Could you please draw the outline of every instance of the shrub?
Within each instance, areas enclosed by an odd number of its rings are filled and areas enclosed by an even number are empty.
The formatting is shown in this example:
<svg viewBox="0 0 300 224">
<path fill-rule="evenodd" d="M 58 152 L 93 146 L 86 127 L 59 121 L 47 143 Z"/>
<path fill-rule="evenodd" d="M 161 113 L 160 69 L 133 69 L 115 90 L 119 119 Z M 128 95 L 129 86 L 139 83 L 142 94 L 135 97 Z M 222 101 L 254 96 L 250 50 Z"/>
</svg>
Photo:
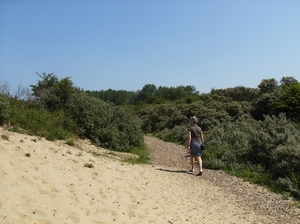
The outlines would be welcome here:
<svg viewBox="0 0 300 224">
<path fill-rule="evenodd" d="M 269 183 L 278 183 L 293 194 L 293 196 L 298 197 L 298 192 L 300 188 L 300 162 L 300 131 L 291 121 L 287 120 L 283 113 L 278 116 L 265 116 L 265 121 L 257 121 L 245 115 L 235 122 L 230 122 L 224 123 L 207 132 L 206 137 L 206 142 L 209 143 L 209 150 L 205 151 L 203 156 L 205 165 L 211 168 L 218 168 L 227 169 L 233 171 L 240 171 L 250 170 L 255 173 L 267 175 L 271 179 L 264 179 Z M 294 191 L 291 190 L 293 185 Z M 289 182 L 293 183 L 288 185 Z"/>
<path fill-rule="evenodd" d="M 44 110 L 40 109 L 29 108 L 22 111 L 16 112 L 12 118 L 12 124 L 17 124 L 18 127 L 27 130 L 28 134 L 36 135 L 44 137 L 49 140 L 65 139 L 72 136 L 76 134 L 77 127 L 75 123 L 69 120 L 62 111 L 58 111 L 51 113 Z"/>
<path fill-rule="evenodd" d="M 7 135 L 1 135 L 1 137 L 3 140 L 7 140 L 8 142 L 9 138 Z"/>
<path fill-rule="evenodd" d="M 251 139 L 252 155 L 252 163 L 258 163 L 263 164 L 265 168 L 273 173 L 275 178 L 286 175 L 286 172 L 291 172 L 300 173 L 300 166 L 299 162 L 300 156 L 300 150 L 299 146 L 300 140 L 300 131 L 296 127 L 291 121 L 287 120 L 284 114 L 280 114 L 279 116 L 265 116 L 265 120 L 258 122 L 259 125 L 250 134 Z"/>
<path fill-rule="evenodd" d="M 10 116 L 10 111 L 8 98 L 3 95 L 0 94 L 0 125 L 4 124 L 4 123 L 8 122 L 8 120 Z"/>
<path fill-rule="evenodd" d="M 282 188 L 280 189 L 282 189 L 287 192 L 291 192 L 291 194 L 297 198 L 300 198 L 300 190 L 299 183 L 300 179 L 298 175 L 297 182 L 295 180 L 293 181 L 289 178 L 281 178 L 281 177 L 277 179 L 276 184 Z"/>
<path fill-rule="evenodd" d="M 113 149 L 119 151 L 129 151 L 131 147 L 140 146 L 143 142 L 143 135 L 140 128 L 140 124 L 138 118 L 131 114 L 121 107 L 111 105 L 99 99 L 93 98 L 82 92 L 79 92 L 72 95 L 68 104 L 66 110 L 72 120 L 76 122 L 78 126 L 80 135 L 88 138 L 100 146 Z"/>
<path fill-rule="evenodd" d="M 155 134 L 155 136 L 166 141 L 171 142 L 175 142 L 184 145 L 186 145 L 187 141 L 187 132 L 188 128 L 187 126 L 179 125 L 181 126 L 177 125 L 174 128 L 170 129 L 165 128 L 165 129 Z"/>
</svg>

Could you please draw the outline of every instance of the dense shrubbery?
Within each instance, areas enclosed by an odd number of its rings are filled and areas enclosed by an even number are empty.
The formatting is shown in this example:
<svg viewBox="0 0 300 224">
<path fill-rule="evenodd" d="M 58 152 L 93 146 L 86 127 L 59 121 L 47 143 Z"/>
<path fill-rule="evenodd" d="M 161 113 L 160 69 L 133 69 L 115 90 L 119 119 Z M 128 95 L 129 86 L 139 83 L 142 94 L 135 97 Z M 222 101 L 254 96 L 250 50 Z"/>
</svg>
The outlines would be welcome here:
<svg viewBox="0 0 300 224">
<path fill-rule="evenodd" d="M 109 90 L 105 91 L 83 91 L 73 87 L 73 84 L 69 78 L 59 80 L 51 74 L 43 74 L 37 85 L 32 86 L 35 96 L 33 100 L 21 101 L 6 95 L 6 88 L 0 90 L 0 122 L 4 123 L 10 120 L 13 125 L 31 130 L 35 134 L 40 134 L 50 139 L 65 138 L 71 134 L 89 138 L 94 142 L 105 147 L 122 151 L 136 150 L 143 142 L 141 129 L 146 133 L 151 133 L 164 140 L 186 145 L 190 117 L 196 115 L 200 120 L 199 124 L 205 133 L 205 142 L 208 147 L 204 154 L 204 166 L 208 168 L 221 169 L 255 182 L 283 190 L 300 199 L 300 83 L 292 77 L 283 77 L 279 84 L 275 79 L 265 79 L 255 88 L 238 87 L 225 89 L 213 89 L 207 94 L 199 94 L 193 86 L 165 87 L 156 88 L 153 84 L 146 84 L 141 91 L 133 92 Z M 123 108 L 113 105 L 123 105 Z"/>
<path fill-rule="evenodd" d="M 6 122 L 9 118 L 10 113 L 9 104 L 9 98 L 7 96 L 1 95 L 0 96 L 0 124 L 2 124 Z"/>
<path fill-rule="evenodd" d="M 75 121 L 79 128 L 79 134 L 90 139 L 97 144 L 107 148 L 117 149 L 119 151 L 129 151 L 133 147 L 140 146 L 143 142 L 143 135 L 140 129 L 140 124 L 137 119 L 122 108 L 110 105 L 99 99 L 93 98 L 82 92 L 72 94 L 66 107 L 66 110 L 71 119 Z"/>
<path fill-rule="evenodd" d="M 26 101 L 17 99 L 1 91 L 0 94 L 0 118 L 1 124 L 10 123 L 14 129 L 20 131 L 25 129 L 27 133 L 44 137 L 49 140 L 62 139 L 66 139 L 72 136 L 78 136 L 88 138 L 98 145 L 118 151 L 129 151 L 143 145 L 143 135 L 140 126 L 139 119 L 121 107 L 117 107 L 95 98 L 90 97 L 82 91 L 74 87 L 72 82 L 68 77 L 60 80 L 52 74 L 44 74 L 40 75 L 41 79 L 37 85 L 32 85 L 34 98 Z"/>
<path fill-rule="evenodd" d="M 300 197 L 300 162 L 300 150 L 299 146 L 300 138 L 300 132 L 292 122 L 286 119 L 285 115 L 281 114 L 277 117 L 273 116 L 266 116 L 264 121 L 257 121 L 249 117 L 245 117 L 233 123 L 225 123 L 211 130 L 206 133 L 206 140 L 209 145 L 209 149 L 205 153 L 205 162 L 207 167 L 214 168 L 219 168 L 236 171 L 237 170 L 248 170 L 265 175 L 269 178 L 267 184 L 279 183 L 286 189 L 293 187 L 292 195 Z M 291 186 L 283 186 L 284 183 L 292 183 Z"/>
<path fill-rule="evenodd" d="M 0 106 L 2 111 L 6 107 L 6 113 L 2 114 L 3 119 L 1 120 L 1 124 L 8 123 L 12 124 L 14 130 L 19 131 L 25 130 L 29 134 L 35 135 L 42 136 L 49 140 L 61 139 L 65 139 L 69 137 L 74 136 L 74 132 L 77 128 L 76 124 L 68 119 L 62 110 L 58 110 L 51 113 L 32 102 L 28 102 L 22 101 L 12 98 L 7 97 L 2 95 L 0 98 L 5 100 L 5 107 Z"/>
</svg>

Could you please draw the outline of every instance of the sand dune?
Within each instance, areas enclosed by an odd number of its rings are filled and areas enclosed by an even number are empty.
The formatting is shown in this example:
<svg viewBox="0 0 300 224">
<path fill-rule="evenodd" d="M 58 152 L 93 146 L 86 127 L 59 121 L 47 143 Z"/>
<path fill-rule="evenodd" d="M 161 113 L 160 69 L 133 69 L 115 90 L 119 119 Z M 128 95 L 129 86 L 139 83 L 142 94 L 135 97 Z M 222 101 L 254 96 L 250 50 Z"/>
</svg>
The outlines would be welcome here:
<svg viewBox="0 0 300 224">
<path fill-rule="evenodd" d="M 85 224 L 92 223 L 215 223 L 276 223 L 276 219 L 267 215 L 260 215 L 246 207 L 242 207 L 235 202 L 235 195 L 222 192 L 220 188 L 196 176 L 188 175 L 184 170 L 148 165 L 134 165 L 122 163 L 120 159 L 123 155 L 115 156 L 103 149 L 98 148 L 86 142 L 81 142 L 80 148 L 72 147 L 60 141 L 51 142 L 42 138 L 9 132 L 1 129 L 1 135 L 7 136 L 8 140 L 1 139 L 1 159 L 0 182 L 1 186 L 0 223 L 34 223 L 38 224 L 51 223 L 81 223 Z M 90 152 L 97 152 L 102 156 L 95 156 Z"/>
</svg>

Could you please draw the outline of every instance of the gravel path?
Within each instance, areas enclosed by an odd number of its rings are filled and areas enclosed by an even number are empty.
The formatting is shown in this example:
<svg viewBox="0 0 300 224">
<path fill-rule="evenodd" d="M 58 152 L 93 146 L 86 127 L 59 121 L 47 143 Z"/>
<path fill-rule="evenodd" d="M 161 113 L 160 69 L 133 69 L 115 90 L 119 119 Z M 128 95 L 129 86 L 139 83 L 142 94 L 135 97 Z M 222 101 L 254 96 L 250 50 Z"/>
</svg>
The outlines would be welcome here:
<svg viewBox="0 0 300 224">
<path fill-rule="evenodd" d="M 255 213 L 262 215 L 269 215 L 273 216 L 277 223 L 300 223 L 300 209 L 291 206 L 291 202 L 283 199 L 283 197 L 272 192 L 260 186 L 255 185 L 233 176 L 228 175 L 222 171 L 216 170 L 209 170 L 205 169 L 205 161 L 203 161 L 204 172 L 200 178 L 206 181 L 208 185 L 218 186 L 226 193 L 235 194 L 236 198 L 234 203 L 240 206 L 248 207 L 251 210 L 255 211 Z M 187 149 L 182 146 L 173 143 L 169 143 L 150 136 L 145 136 L 145 142 L 149 149 L 152 163 L 155 166 L 179 169 L 179 171 L 187 171 L 190 167 L 189 157 L 187 157 Z"/>
</svg>

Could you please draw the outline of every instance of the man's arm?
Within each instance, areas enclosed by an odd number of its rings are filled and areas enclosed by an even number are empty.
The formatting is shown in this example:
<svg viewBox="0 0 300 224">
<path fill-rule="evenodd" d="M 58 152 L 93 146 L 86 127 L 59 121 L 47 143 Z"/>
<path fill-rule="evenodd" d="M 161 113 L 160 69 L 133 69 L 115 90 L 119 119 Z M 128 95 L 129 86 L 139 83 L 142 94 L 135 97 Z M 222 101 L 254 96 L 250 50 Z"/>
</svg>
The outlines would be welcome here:
<svg viewBox="0 0 300 224">
<path fill-rule="evenodd" d="M 200 139 L 202 144 L 204 144 L 204 136 L 202 130 L 200 133 Z"/>
</svg>

